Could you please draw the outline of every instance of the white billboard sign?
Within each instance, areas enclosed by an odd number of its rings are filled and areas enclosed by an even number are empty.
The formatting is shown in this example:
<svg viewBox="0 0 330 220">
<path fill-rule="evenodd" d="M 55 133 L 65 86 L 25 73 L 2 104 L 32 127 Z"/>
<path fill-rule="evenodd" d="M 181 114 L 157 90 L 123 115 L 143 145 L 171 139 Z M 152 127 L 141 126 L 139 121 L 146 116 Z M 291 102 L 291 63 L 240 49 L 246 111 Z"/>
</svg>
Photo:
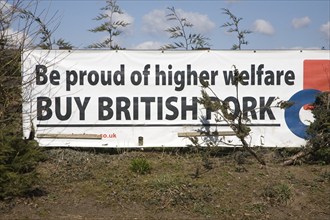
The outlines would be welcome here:
<svg viewBox="0 0 330 220">
<path fill-rule="evenodd" d="M 312 103 L 319 91 L 330 91 L 330 62 L 329 51 L 189 51 L 138 51 L 74 50 L 70 51 L 58 50 L 37 50 L 24 53 L 22 70 L 23 78 L 23 120 L 24 134 L 27 139 L 32 130 L 35 134 L 35 139 L 43 146 L 102 147 L 176 147 L 185 146 L 191 142 L 180 134 L 199 131 L 231 131 L 226 123 L 217 123 L 212 112 L 204 108 L 198 101 L 201 96 L 201 81 L 206 81 L 220 98 L 227 101 L 235 109 L 240 102 L 242 110 L 251 120 L 248 124 L 252 129 L 248 141 L 252 146 L 283 147 L 299 147 L 305 143 L 306 126 L 312 118 L 310 111 L 303 109 L 304 105 Z M 266 108 L 277 100 L 289 100 L 295 103 L 293 107 L 285 110 L 277 108 Z M 242 81 L 237 98 L 233 78 L 233 64 L 242 74 Z M 240 143 L 236 136 L 225 136 L 223 137 L 202 137 L 203 139 L 216 138 L 232 146 Z"/>
</svg>

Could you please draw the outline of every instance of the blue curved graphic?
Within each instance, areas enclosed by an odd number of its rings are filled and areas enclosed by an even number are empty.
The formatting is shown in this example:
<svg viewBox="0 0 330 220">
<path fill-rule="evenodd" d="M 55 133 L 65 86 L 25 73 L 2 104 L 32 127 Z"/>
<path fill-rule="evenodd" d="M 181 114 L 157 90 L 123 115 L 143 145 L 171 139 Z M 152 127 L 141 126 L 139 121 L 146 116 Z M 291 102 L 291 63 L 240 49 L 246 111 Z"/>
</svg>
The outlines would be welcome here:
<svg viewBox="0 0 330 220">
<path fill-rule="evenodd" d="M 306 132 L 307 127 L 301 120 L 299 116 L 300 109 L 304 106 L 304 105 L 309 104 L 314 102 L 316 97 L 320 92 L 319 90 L 313 89 L 305 89 L 307 90 L 302 90 L 296 93 L 290 98 L 289 102 L 293 102 L 295 104 L 285 110 L 285 120 L 288 127 L 295 135 L 301 138 L 307 139 L 308 137 L 307 133 Z"/>
</svg>

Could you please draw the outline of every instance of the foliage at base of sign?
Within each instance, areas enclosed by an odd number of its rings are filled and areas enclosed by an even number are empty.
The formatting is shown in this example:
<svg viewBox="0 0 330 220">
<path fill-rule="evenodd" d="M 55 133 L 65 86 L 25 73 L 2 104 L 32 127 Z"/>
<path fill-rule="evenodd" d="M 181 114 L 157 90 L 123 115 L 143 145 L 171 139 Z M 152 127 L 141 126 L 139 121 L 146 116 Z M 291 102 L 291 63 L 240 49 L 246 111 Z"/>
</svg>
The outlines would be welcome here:
<svg viewBox="0 0 330 220">
<path fill-rule="evenodd" d="M 135 173 L 143 175 L 146 174 L 150 173 L 151 167 L 150 163 L 145 159 L 143 158 L 136 158 L 131 161 L 130 170 Z"/>
<path fill-rule="evenodd" d="M 312 162 L 316 162 L 322 164 L 330 164 L 330 147 L 325 147 L 327 148 L 322 148 L 316 151 L 312 152 L 308 158 L 308 160 Z"/>
<path fill-rule="evenodd" d="M 38 176 L 35 169 L 39 161 L 45 160 L 45 156 L 35 141 L 29 141 L 16 137 L 10 137 L 3 134 L 2 131 L 2 137 L 4 136 L 1 141 L 0 148 L 0 199 L 2 199 L 14 196 L 22 196 L 27 195 L 35 190 L 37 185 L 39 181 Z"/>
<path fill-rule="evenodd" d="M 272 205 L 275 206 L 284 204 L 286 205 L 290 199 L 291 199 L 293 194 L 291 190 L 291 187 L 286 184 L 282 183 L 271 183 L 264 188 L 262 193 L 262 197 Z"/>
<path fill-rule="evenodd" d="M 307 130 L 308 140 L 306 145 L 303 150 L 299 152 L 284 162 L 284 165 L 288 165 L 295 164 L 295 162 L 301 158 L 308 156 L 310 160 L 315 160 L 322 161 L 326 163 L 330 163 L 330 92 L 323 92 L 318 95 L 313 105 L 312 112 L 314 117 L 314 121 L 310 124 Z"/>
</svg>

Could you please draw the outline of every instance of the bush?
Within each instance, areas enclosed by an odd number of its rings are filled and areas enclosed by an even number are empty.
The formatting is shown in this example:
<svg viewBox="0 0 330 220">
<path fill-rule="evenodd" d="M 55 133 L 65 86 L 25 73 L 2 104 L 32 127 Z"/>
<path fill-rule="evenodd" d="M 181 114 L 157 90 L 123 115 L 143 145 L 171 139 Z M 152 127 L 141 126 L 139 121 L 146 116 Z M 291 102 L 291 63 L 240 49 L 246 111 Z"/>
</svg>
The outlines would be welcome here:
<svg viewBox="0 0 330 220">
<path fill-rule="evenodd" d="M 151 167 L 150 163 L 145 159 L 143 158 L 136 158 L 131 161 L 130 170 L 134 172 L 135 173 L 144 175 L 142 174 L 145 174 L 150 173 Z"/>
<path fill-rule="evenodd" d="M 318 160 L 322 160 L 325 162 L 329 163 L 330 153 L 330 92 L 324 92 L 317 96 L 314 104 L 312 112 L 315 120 L 311 123 L 307 130 L 308 136 L 309 134 L 308 146 L 312 148 L 312 158 Z"/>
<path fill-rule="evenodd" d="M 311 154 L 308 158 L 309 161 L 314 162 L 320 163 L 323 164 L 330 164 L 330 149 L 329 147 L 327 148 L 322 148 L 316 151 L 311 153 Z"/>
<path fill-rule="evenodd" d="M 288 201 L 292 196 L 291 188 L 286 184 L 278 183 L 274 183 L 276 184 L 271 184 L 266 186 L 263 191 L 262 196 L 267 199 L 270 203 L 274 205 L 287 204 Z"/>
<path fill-rule="evenodd" d="M 36 185 L 39 181 L 38 176 L 35 170 L 36 166 L 38 162 L 45 159 L 45 156 L 41 150 L 38 146 L 36 142 L 24 140 L 18 137 L 3 136 L 0 145 L 0 199 L 15 196 L 22 196 L 26 195 L 33 190 Z"/>
</svg>

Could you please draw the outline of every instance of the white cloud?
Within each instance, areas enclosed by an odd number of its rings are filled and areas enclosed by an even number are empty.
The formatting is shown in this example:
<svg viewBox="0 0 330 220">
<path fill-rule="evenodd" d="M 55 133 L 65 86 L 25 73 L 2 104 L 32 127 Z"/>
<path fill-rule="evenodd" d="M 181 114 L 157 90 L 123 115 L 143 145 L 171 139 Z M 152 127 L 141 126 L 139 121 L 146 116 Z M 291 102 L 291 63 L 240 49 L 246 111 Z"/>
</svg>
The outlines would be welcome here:
<svg viewBox="0 0 330 220">
<path fill-rule="evenodd" d="M 330 40 L 330 21 L 329 21 L 325 24 L 321 25 L 320 30 L 324 35 L 325 33 L 326 38 Z"/>
<path fill-rule="evenodd" d="M 143 26 L 142 30 L 148 33 L 156 34 L 160 34 L 160 35 L 164 34 L 164 30 L 172 26 L 174 26 L 173 25 L 175 21 L 168 21 L 166 16 L 168 12 L 164 10 L 162 10 L 156 9 L 147 14 L 143 17 Z M 176 9 L 176 13 L 182 18 L 186 18 L 189 22 L 193 24 L 193 28 L 192 26 L 193 31 L 198 33 L 205 34 L 209 32 L 215 28 L 215 23 L 211 21 L 207 15 L 202 14 L 194 12 L 188 12 L 184 11 L 181 9 Z"/>
<path fill-rule="evenodd" d="M 276 32 L 275 31 L 273 27 L 270 22 L 267 21 L 262 19 L 259 19 L 255 21 L 253 25 L 253 31 L 256 32 L 267 35 L 272 35 Z"/>
<path fill-rule="evenodd" d="M 163 34 L 165 29 L 169 27 L 169 24 L 167 23 L 166 16 L 166 12 L 163 10 L 156 9 L 143 16 L 143 23 L 142 30 L 147 33 L 156 34 L 160 33 Z"/>
<path fill-rule="evenodd" d="M 296 29 L 304 27 L 307 27 L 311 22 L 310 18 L 306 16 L 305 17 L 299 18 L 294 18 L 291 23 L 294 28 Z"/>
<path fill-rule="evenodd" d="M 207 15 L 202 14 L 194 12 L 186 12 L 180 9 L 178 9 L 177 12 L 180 16 L 185 18 L 191 23 L 194 25 L 193 28 L 196 32 L 204 34 L 209 32 L 214 29 L 216 25 L 209 19 Z"/>
<path fill-rule="evenodd" d="M 164 44 L 160 42 L 152 41 L 148 41 L 141 43 L 134 47 L 134 49 L 160 49 Z"/>
</svg>

